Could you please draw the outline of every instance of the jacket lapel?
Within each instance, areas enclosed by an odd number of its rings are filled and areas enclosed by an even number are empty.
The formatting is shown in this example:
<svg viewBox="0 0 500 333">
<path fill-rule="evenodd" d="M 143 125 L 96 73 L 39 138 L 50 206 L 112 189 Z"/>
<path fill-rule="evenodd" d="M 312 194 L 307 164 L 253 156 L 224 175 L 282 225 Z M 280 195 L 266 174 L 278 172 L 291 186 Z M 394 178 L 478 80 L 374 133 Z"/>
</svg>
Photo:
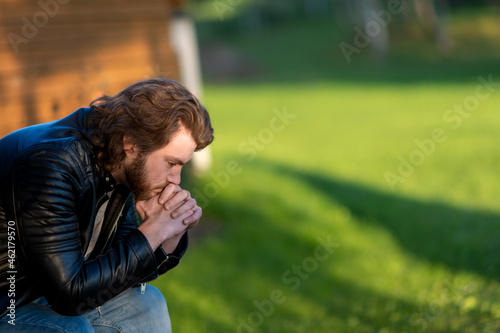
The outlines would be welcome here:
<svg viewBox="0 0 500 333">
<path fill-rule="evenodd" d="M 113 239 L 114 233 L 116 232 L 118 220 L 121 216 L 126 200 L 131 192 L 124 184 L 117 184 L 107 205 L 104 217 L 102 228 L 95 246 L 89 258 L 90 259 L 95 259 L 99 255 L 104 253 L 109 247 Z"/>
</svg>

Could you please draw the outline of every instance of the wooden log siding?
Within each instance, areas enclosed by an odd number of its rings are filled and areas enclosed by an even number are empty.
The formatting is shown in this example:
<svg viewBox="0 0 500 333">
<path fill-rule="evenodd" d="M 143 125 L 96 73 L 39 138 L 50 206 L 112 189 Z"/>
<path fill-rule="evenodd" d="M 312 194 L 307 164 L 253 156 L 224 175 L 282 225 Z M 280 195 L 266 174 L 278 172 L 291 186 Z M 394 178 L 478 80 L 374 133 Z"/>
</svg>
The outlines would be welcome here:
<svg viewBox="0 0 500 333">
<path fill-rule="evenodd" d="M 115 93 L 137 80 L 149 77 L 168 77 L 178 80 L 179 76 L 176 57 L 169 43 L 168 24 L 172 11 L 179 1 L 155 0 L 142 1 L 130 0 L 44 0 L 38 1 L 0 0 L 0 137 L 16 129 L 33 124 L 53 120 L 64 116 L 83 106 L 87 106 L 91 100 L 103 93 L 110 94 Z"/>
</svg>

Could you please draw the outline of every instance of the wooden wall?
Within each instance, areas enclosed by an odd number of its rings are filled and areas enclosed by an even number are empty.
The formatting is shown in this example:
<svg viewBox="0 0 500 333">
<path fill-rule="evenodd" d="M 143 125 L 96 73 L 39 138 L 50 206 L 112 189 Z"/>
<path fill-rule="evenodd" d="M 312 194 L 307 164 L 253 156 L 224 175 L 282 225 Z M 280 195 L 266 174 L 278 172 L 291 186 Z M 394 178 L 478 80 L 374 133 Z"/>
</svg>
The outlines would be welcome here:
<svg viewBox="0 0 500 333">
<path fill-rule="evenodd" d="M 80 107 L 86 106 L 96 97 L 104 93 L 112 95 L 138 79 L 162 76 L 179 80 L 177 60 L 168 40 L 168 23 L 175 6 L 183 5 L 177 0 L 150 0 L 146 1 L 128 0 L 0 0 L 0 137 L 18 128 L 63 117 Z"/>
</svg>

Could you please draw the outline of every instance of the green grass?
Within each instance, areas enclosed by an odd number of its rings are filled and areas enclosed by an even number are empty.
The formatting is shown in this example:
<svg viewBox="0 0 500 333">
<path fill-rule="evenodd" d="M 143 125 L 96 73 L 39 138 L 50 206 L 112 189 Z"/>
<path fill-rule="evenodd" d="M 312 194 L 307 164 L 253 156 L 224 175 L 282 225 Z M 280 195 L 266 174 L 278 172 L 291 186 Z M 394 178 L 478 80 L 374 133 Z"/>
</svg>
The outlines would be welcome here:
<svg viewBox="0 0 500 333">
<path fill-rule="evenodd" d="M 265 83 L 239 82 L 229 85 L 208 84 L 205 91 L 206 105 L 211 113 L 217 137 L 212 147 L 214 162 L 211 174 L 196 182 L 192 189 L 205 196 L 204 220 L 192 233 L 191 247 L 178 267 L 155 281 L 167 298 L 175 332 L 496 332 L 500 329 L 500 239 L 500 176 L 499 132 L 500 86 L 456 128 L 442 118 L 446 111 L 475 93 L 479 75 L 500 81 L 500 66 L 493 67 L 492 53 L 478 52 L 473 61 L 459 54 L 450 60 L 427 61 L 405 58 L 403 50 L 395 49 L 391 65 L 382 70 L 374 68 L 361 56 L 359 65 L 345 69 L 346 64 L 327 65 L 325 58 L 322 72 L 314 63 L 301 68 L 298 62 L 285 57 L 281 65 L 275 50 L 286 49 L 297 31 L 290 27 L 258 37 L 266 48 L 252 51 L 253 38 L 227 40 L 270 69 Z M 435 128 L 441 128 L 447 139 L 437 144 L 421 165 L 391 189 L 384 175 L 387 171 L 397 174 L 401 155 L 406 159 L 419 148 L 414 141 L 430 139 Z M 460 14 L 454 19 L 452 27 L 458 31 L 485 18 Z M 292 116 L 283 127 L 272 119 L 285 111 Z M 326 37 L 319 23 L 316 28 L 299 26 L 294 29 L 315 31 L 319 39 Z M 336 244 L 326 251 L 320 245 L 328 241 Z M 344 71 L 340 76 L 327 78 L 329 72 Z M 236 171 L 230 177 L 223 174 L 236 165 Z M 286 75 L 287 68 L 297 69 L 294 74 Z M 308 57 L 309 49 L 303 49 L 302 56 Z M 492 50 L 491 45 L 485 43 L 482 48 Z"/>
</svg>

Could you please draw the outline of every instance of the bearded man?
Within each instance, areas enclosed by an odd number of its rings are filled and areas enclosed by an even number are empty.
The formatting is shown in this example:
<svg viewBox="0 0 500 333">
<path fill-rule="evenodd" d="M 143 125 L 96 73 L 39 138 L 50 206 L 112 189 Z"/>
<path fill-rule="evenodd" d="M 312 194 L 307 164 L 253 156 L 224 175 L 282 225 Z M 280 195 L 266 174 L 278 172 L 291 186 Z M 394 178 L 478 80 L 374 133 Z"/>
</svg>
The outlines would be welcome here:
<svg viewBox="0 0 500 333">
<path fill-rule="evenodd" d="M 191 158 L 194 151 L 202 149 L 213 141 L 213 130 L 208 113 L 193 94 L 177 82 L 166 79 L 147 79 L 135 83 L 113 96 L 105 95 L 93 101 L 88 108 L 81 108 L 63 119 L 20 129 L 0 139 L 0 287 L 1 332 L 171 332 L 171 327 L 166 302 L 161 292 L 146 283 L 176 266 L 187 248 L 187 230 L 195 226 L 201 217 L 202 211 L 188 191 L 180 188 L 181 169 Z"/>
</svg>

